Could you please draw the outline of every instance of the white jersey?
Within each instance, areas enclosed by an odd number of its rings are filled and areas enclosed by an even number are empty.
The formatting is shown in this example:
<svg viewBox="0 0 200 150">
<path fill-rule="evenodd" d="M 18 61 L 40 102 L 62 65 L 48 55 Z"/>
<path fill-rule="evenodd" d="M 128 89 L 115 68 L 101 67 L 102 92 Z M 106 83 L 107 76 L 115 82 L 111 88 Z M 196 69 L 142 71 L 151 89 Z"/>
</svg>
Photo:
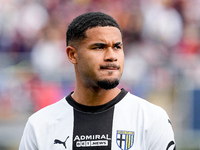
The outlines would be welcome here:
<svg viewBox="0 0 200 150">
<path fill-rule="evenodd" d="M 77 103 L 72 99 L 71 94 L 54 104 L 46 107 L 37 112 L 30 117 L 26 125 L 20 144 L 19 150 L 175 150 L 175 142 L 172 127 L 167 114 L 163 109 L 140 98 L 122 89 L 121 93 L 111 101 L 106 104 L 99 106 L 85 106 Z"/>
</svg>

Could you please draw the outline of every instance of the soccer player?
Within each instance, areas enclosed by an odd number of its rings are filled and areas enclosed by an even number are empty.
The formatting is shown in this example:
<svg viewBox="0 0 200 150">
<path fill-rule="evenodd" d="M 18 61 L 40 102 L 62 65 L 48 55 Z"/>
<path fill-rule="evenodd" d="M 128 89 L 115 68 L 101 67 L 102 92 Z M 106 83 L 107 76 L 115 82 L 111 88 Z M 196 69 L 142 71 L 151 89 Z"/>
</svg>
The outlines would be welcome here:
<svg viewBox="0 0 200 150">
<path fill-rule="evenodd" d="M 122 37 L 122 32 L 116 21 L 109 15 L 99 12 L 89 12 L 81 15 L 74 19 L 68 28 L 66 41 L 67 45 L 66 52 L 69 60 L 74 66 L 76 77 L 76 85 L 75 90 L 61 100 L 56 103 L 46 107 L 33 114 L 29 119 L 26 125 L 21 141 L 19 149 L 24 150 L 110 150 L 175 150 L 175 143 L 173 130 L 167 114 L 163 109 L 140 98 L 123 89 L 119 89 L 118 86 L 123 70 L 124 62 L 124 55 Z"/>
</svg>

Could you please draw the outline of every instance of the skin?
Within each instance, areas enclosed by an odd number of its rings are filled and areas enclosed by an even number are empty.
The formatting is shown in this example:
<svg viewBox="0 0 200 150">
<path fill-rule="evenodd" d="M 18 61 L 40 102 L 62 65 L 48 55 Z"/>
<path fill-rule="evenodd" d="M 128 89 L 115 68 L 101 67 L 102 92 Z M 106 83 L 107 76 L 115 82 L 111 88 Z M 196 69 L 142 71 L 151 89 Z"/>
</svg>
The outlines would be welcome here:
<svg viewBox="0 0 200 150">
<path fill-rule="evenodd" d="M 106 90 L 101 88 L 97 85 L 97 81 L 101 80 L 105 80 L 112 81 L 116 79 L 120 80 L 123 71 L 124 63 L 124 54 L 122 42 L 122 36 L 120 30 L 115 27 L 108 26 L 104 27 L 96 27 L 86 30 L 86 38 L 80 42 L 79 42 L 78 46 L 70 44 L 66 50 L 68 58 L 74 65 L 76 77 L 76 87 L 74 92 L 72 96 L 75 101 L 81 104 L 89 106 L 95 106 L 104 104 L 108 102 L 114 98 L 119 94 L 121 90 L 117 87 L 113 88 L 114 89 Z"/>
</svg>

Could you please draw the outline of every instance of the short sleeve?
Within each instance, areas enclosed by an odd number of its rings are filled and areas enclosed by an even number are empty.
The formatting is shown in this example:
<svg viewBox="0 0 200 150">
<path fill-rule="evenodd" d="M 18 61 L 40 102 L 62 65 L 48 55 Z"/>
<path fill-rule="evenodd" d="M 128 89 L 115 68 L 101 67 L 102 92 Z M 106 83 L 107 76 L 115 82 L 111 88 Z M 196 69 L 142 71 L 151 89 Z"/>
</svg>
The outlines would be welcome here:
<svg viewBox="0 0 200 150">
<path fill-rule="evenodd" d="M 30 119 L 29 119 L 26 124 L 21 140 L 19 147 L 19 150 L 38 150 L 37 145 L 37 143 L 35 135 L 34 130 L 31 124 Z"/>
<path fill-rule="evenodd" d="M 174 137 L 174 133 L 173 131 L 171 122 L 166 112 L 161 108 L 160 108 L 155 111 L 154 110 L 154 114 L 151 114 L 151 121 L 147 128 L 145 132 L 146 136 L 146 145 L 148 150 L 175 150 L 176 148 L 175 140 Z"/>
</svg>

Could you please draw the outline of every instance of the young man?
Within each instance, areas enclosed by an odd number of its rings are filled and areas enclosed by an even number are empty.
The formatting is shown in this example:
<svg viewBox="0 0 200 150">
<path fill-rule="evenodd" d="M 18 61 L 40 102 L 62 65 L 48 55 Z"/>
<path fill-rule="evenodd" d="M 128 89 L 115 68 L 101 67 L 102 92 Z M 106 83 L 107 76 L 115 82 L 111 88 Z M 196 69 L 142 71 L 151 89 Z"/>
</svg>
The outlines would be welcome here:
<svg viewBox="0 0 200 150">
<path fill-rule="evenodd" d="M 175 150 L 174 134 L 170 122 L 166 113 L 163 109 L 135 96 L 123 89 L 117 87 L 123 71 L 124 61 L 124 56 L 121 29 L 115 20 L 111 17 L 103 13 L 97 12 L 91 12 L 79 16 L 72 21 L 67 30 L 67 48 L 66 50 L 68 58 L 74 66 L 76 77 L 76 86 L 74 91 L 60 101 L 37 112 L 30 117 L 26 125 L 20 145 L 20 150 L 72 150 L 160 150 Z"/>
</svg>

